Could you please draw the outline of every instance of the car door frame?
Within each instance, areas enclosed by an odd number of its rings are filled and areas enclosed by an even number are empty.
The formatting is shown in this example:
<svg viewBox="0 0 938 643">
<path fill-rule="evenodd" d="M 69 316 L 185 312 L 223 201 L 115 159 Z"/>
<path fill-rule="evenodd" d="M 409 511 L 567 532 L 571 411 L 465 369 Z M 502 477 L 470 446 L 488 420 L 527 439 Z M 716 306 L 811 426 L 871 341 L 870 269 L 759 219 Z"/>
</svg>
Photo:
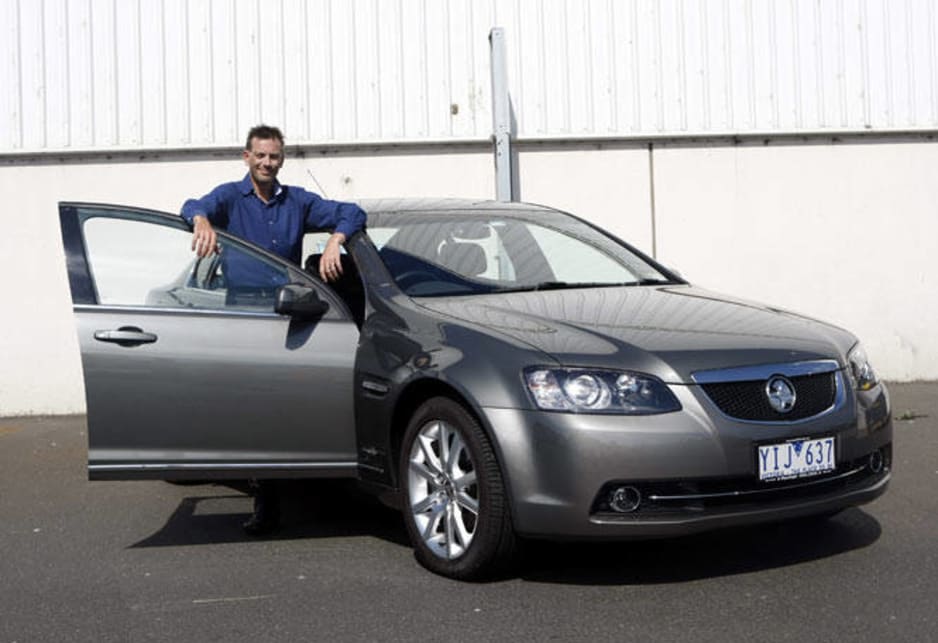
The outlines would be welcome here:
<svg viewBox="0 0 938 643">
<path fill-rule="evenodd" d="M 104 465 L 95 468 L 89 460 L 89 477 L 93 479 L 181 478 L 194 479 L 260 477 L 356 477 L 358 464 L 355 452 L 354 394 L 349 390 L 348 401 L 349 433 L 350 447 L 344 457 L 327 462 L 299 462 L 231 463 L 218 462 L 157 464 L 143 462 L 138 465 L 131 461 L 111 467 Z M 70 289 L 77 323 L 79 314 L 108 308 L 99 303 L 82 229 L 84 218 L 81 211 L 111 212 L 123 219 L 139 220 L 155 224 L 167 225 L 185 231 L 187 227 L 184 221 L 177 216 L 153 210 L 108 204 L 76 202 L 61 202 L 59 206 L 59 216 Z M 314 288 L 318 295 L 329 304 L 329 323 L 345 324 L 358 331 L 345 304 L 336 293 L 295 265 L 244 240 L 219 230 L 219 236 L 246 247 L 283 268 L 289 276 L 290 280 Z M 354 379 L 355 345 L 349 347 L 349 389 Z M 282 321 L 293 329 L 294 321 L 279 315 Z M 89 457 L 93 426 L 89 424 Z M 300 327 L 298 335 L 302 337 L 305 331 Z M 83 374 L 85 369 L 85 360 L 83 355 Z M 277 315 L 265 315 L 272 318 Z"/>
</svg>

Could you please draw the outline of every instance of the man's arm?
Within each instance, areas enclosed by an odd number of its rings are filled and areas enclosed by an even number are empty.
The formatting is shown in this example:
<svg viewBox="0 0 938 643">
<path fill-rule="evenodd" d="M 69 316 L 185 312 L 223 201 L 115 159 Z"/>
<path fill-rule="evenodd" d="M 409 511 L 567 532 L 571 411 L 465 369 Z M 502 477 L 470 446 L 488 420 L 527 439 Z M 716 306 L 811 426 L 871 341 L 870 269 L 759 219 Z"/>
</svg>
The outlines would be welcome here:
<svg viewBox="0 0 938 643">
<path fill-rule="evenodd" d="M 224 186 L 219 186 L 206 195 L 199 199 L 189 199 L 183 204 L 180 214 L 192 227 L 193 231 L 192 248 L 200 258 L 218 250 L 216 234 L 213 223 L 224 227 L 227 222 L 227 210 L 224 198 Z"/>
<path fill-rule="evenodd" d="M 323 280 L 328 282 L 339 278 L 342 273 L 342 267 L 340 258 L 341 254 L 340 247 L 344 244 L 347 239 L 346 234 L 339 232 L 335 232 L 329 238 L 323 252 L 319 265 L 320 275 Z"/>
<path fill-rule="evenodd" d="M 333 233 L 328 240 L 319 265 L 321 279 L 325 281 L 332 281 L 339 278 L 342 272 L 340 247 L 356 232 L 364 227 L 366 216 L 365 212 L 358 206 L 352 203 L 327 200 L 308 192 L 313 197 L 309 205 L 305 223 L 307 229 L 334 229 Z"/>
<path fill-rule="evenodd" d="M 191 247 L 199 257 L 204 257 L 213 252 L 218 252 L 217 235 L 213 227 L 208 218 L 204 215 L 199 214 L 194 216 L 192 220 L 193 228 L 193 235 Z"/>
</svg>

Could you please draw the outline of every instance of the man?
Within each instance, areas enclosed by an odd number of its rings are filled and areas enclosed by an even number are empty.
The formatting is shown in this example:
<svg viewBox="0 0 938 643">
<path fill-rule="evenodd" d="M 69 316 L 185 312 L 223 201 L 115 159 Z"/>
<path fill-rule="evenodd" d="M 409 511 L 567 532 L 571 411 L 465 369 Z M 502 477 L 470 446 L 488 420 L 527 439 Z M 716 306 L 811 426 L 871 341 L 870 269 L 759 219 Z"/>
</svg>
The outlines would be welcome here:
<svg viewBox="0 0 938 643">
<path fill-rule="evenodd" d="M 340 248 L 349 237 L 364 226 L 366 214 L 355 204 L 327 200 L 300 187 L 280 185 L 276 177 L 284 162 L 283 135 L 277 127 L 258 125 L 249 131 L 242 156 L 249 172 L 241 181 L 222 184 L 201 198 L 186 200 L 180 214 L 193 228 L 192 248 L 200 258 L 218 250 L 216 228 L 224 229 L 299 265 L 301 261 L 302 243 L 305 232 L 324 229 L 333 231 L 322 254 L 319 269 L 323 281 L 333 281 L 341 276 Z M 272 482 L 250 481 L 254 499 L 254 514 L 244 525 L 244 530 L 253 535 L 265 533 L 275 528 L 279 521 L 278 501 Z M 225 267 L 230 291 L 239 283 L 251 285 L 251 275 L 241 274 L 245 266 L 235 265 L 232 257 L 233 264 Z"/>
<path fill-rule="evenodd" d="M 282 185 L 275 179 L 284 162 L 283 136 L 278 128 L 259 124 L 249 131 L 242 158 L 250 171 L 241 181 L 222 184 L 200 199 L 188 199 L 183 206 L 180 214 L 193 226 L 192 247 L 199 257 L 204 257 L 217 249 L 216 227 L 222 228 L 298 264 L 301 260 L 303 234 L 310 230 L 332 229 L 333 233 L 328 241 L 320 263 L 320 277 L 326 281 L 336 280 L 341 274 L 340 246 L 365 224 L 365 213 L 355 204 L 327 200 L 300 187 Z"/>
</svg>

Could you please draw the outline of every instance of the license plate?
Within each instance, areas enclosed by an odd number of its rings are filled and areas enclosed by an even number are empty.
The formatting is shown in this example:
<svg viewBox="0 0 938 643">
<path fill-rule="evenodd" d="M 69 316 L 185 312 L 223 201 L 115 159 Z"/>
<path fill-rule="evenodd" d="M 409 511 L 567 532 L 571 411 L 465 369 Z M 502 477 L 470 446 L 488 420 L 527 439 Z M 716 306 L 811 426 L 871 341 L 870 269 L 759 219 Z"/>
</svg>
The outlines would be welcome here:
<svg viewBox="0 0 938 643">
<path fill-rule="evenodd" d="M 817 475 L 835 470 L 835 437 L 827 437 L 816 439 L 804 439 L 792 440 L 782 443 L 762 445 L 758 446 L 758 464 L 760 481 L 778 481 Z"/>
</svg>

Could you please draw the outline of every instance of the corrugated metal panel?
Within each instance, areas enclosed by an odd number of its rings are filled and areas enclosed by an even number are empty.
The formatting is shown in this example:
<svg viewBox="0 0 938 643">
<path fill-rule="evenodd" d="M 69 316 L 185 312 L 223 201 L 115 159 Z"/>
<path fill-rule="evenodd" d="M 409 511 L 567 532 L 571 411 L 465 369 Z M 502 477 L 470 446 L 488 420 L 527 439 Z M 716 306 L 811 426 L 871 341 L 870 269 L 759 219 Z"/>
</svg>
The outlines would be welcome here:
<svg viewBox="0 0 938 643">
<path fill-rule="evenodd" d="M 530 138 L 914 130 L 938 129 L 938 8 L 929 0 L 0 0 L 0 152 L 164 148 L 238 145 L 249 126 L 261 121 L 282 124 L 292 144 L 487 139 L 491 131 L 488 33 L 493 26 L 504 27 L 509 50 L 509 78 L 518 136 Z"/>
<path fill-rule="evenodd" d="M 936 128 L 936 7 L 930 0 L 665 0 L 537 2 L 533 0 L 516 0 L 498 16 L 516 53 L 511 72 L 520 136 L 600 134 L 669 135 L 703 135 L 844 130 L 851 131 L 929 129 Z"/>
</svg>

